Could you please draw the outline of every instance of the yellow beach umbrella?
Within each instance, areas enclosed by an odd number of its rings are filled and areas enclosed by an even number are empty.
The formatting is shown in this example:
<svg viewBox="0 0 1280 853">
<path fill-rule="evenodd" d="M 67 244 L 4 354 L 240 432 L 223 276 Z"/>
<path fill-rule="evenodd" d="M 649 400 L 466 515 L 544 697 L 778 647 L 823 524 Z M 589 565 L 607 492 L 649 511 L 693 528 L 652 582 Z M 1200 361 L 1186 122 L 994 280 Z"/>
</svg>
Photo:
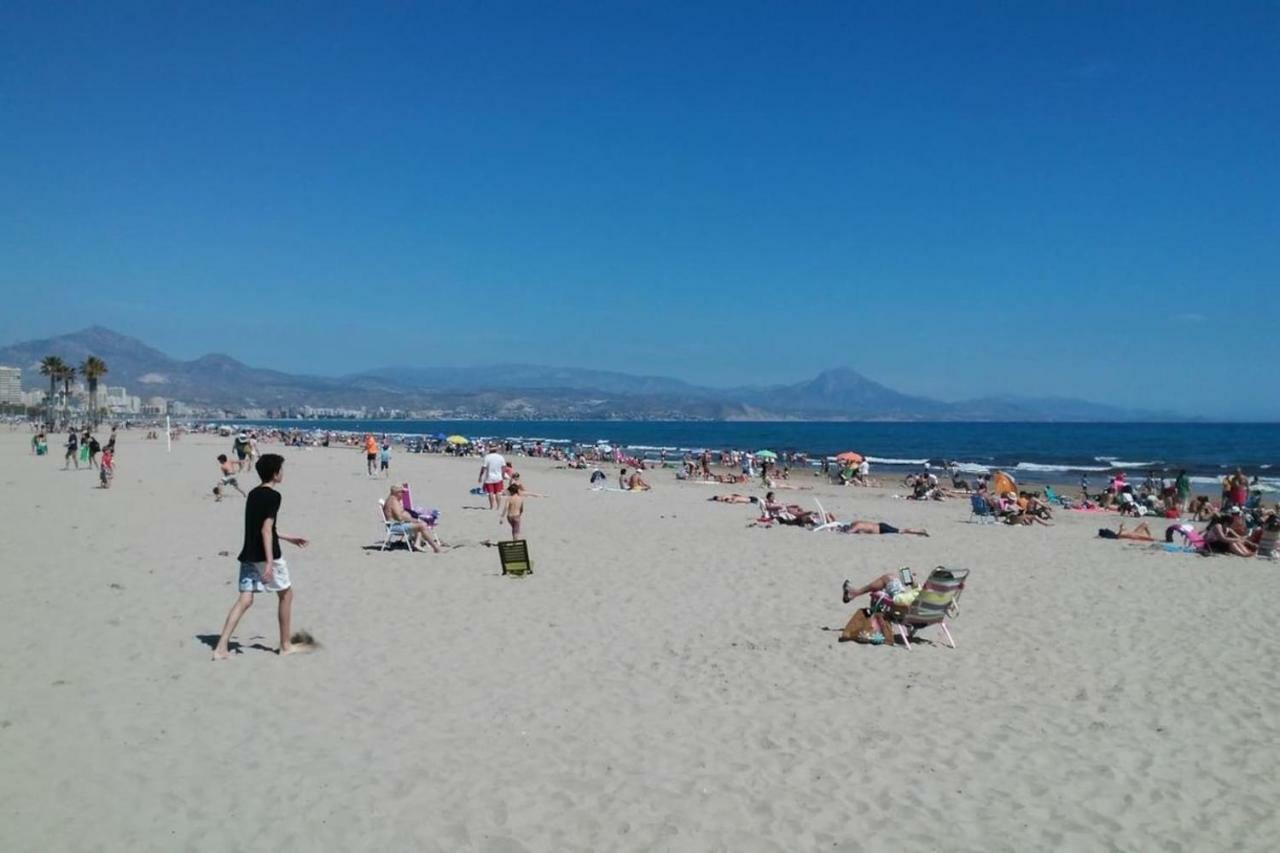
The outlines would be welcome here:
<svg viewBox="0 0 1280 853">
<path fill-rule="evenodd" d="M 447 437 L 446 442 L 451 445 L 464 445 L 470 443 L 468 439 L 460 435 L 455 435 Z"/>
</svg>

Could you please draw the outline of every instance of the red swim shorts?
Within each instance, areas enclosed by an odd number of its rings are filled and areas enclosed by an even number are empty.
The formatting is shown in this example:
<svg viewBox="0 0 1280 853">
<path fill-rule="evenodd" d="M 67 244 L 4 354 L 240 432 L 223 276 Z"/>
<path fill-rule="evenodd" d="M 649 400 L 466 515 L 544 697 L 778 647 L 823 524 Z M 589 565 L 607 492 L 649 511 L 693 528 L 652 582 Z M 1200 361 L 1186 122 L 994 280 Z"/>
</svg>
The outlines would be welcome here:
<svg viewBox="0 0 1280 853">
<path fill-rule="evenodd" d="M 500 494 L 503 488 L 503 483 L 501 481 L 493 483 L 484 483 L 483 486 L 485 492 L 492 495 Z"/>
</svg>

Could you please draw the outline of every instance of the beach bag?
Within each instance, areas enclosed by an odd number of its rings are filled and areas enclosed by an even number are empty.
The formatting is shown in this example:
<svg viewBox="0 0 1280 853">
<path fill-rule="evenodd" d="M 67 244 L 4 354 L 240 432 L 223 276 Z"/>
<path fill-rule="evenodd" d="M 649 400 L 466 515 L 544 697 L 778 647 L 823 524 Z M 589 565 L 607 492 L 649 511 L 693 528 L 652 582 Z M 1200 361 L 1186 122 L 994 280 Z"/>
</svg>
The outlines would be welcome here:
<svg viewBox="0 0 1280 853">
<path fill-rule="evenodd" d="M 870 610 L 865 608 L 858 608 L 843 628 L 840 639 L 842 641 L 869 642 L 869 637 L 873 634 L 880 632 L 882 627 L 881 620 L 872 614 Z"/>
</svg>

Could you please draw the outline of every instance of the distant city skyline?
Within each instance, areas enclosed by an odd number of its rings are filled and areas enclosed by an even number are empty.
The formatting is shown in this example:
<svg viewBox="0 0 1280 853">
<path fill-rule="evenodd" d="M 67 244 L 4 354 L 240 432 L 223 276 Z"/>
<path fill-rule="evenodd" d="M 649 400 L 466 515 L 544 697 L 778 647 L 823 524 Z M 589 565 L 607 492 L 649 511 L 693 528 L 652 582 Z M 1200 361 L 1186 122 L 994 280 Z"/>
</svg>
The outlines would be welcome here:
<svg viewBox="0 0 1280 853">
<path fill-rule="evenodd" d="M 1280 106 L 1280 8 L 1260 2 L 1209 8 L 943 5 L 549 4 L 501 9 L 465 5 L 383 8 L 354 17 L 341 5 L 77 10 L 75 16 L 48 4 L 8 4 L 0 13 L 0 181 L 8 203 L 0 209 L 0 343 L 48 337 L 100 323 L 185 360 L 220 351 L 253 366 L 330 376 L 390 365 L 463 366 L 517 362 L 667 376 L 716 387 L 793 382 L 845 364 L 900 391 L 951 401 L 995 394 L 1067 397 L 1216 418 L 1280 417 L 1279 385 L 1264 368 L 1280 357 L 1273 292 L 1280 275 Z"/>
</svg>

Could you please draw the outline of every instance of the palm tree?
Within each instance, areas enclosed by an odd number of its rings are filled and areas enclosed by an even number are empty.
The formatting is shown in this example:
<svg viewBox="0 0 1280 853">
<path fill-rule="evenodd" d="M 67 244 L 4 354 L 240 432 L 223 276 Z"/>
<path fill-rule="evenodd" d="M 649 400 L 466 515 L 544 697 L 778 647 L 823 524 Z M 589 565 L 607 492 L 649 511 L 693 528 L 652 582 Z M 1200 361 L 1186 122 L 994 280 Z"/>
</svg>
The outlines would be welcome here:
<svg viewBox="0 0 1280 853">
<path fill-rule="evenodd" d="M 70 422 L 70 414 L 69 410 L 70 402 L 70 385 L 75 379 L 77 372 L 75 367 L 68 365 L 64 365 L 60 377 L 64 387 L 63 405 L 65 417 L 69 425 Z"/>
<path fill-rule="evenodd" d="M 50 382 L 50 390 L 48 398 L 49 426 L 53 428 L 53 401 L 56 394 L 56 384 L 61 379 L 62 373 L 66 366 L 62 359 L 56 356 L 47 356 L 41 360 L 39 372 L 43 375 L 48 377 Z"/>
<path fill-rule="evenodd" d="M 91 415 L 91 421 L 96 428 L 98 424 L 97 390 L 99 378 L 108 373 L 108 367 L 103 360 L 95 356 L 90 355 L 82 363 L 80 367 L 80 373 L 87 381 L 89 395 Z"/>
</svg>

